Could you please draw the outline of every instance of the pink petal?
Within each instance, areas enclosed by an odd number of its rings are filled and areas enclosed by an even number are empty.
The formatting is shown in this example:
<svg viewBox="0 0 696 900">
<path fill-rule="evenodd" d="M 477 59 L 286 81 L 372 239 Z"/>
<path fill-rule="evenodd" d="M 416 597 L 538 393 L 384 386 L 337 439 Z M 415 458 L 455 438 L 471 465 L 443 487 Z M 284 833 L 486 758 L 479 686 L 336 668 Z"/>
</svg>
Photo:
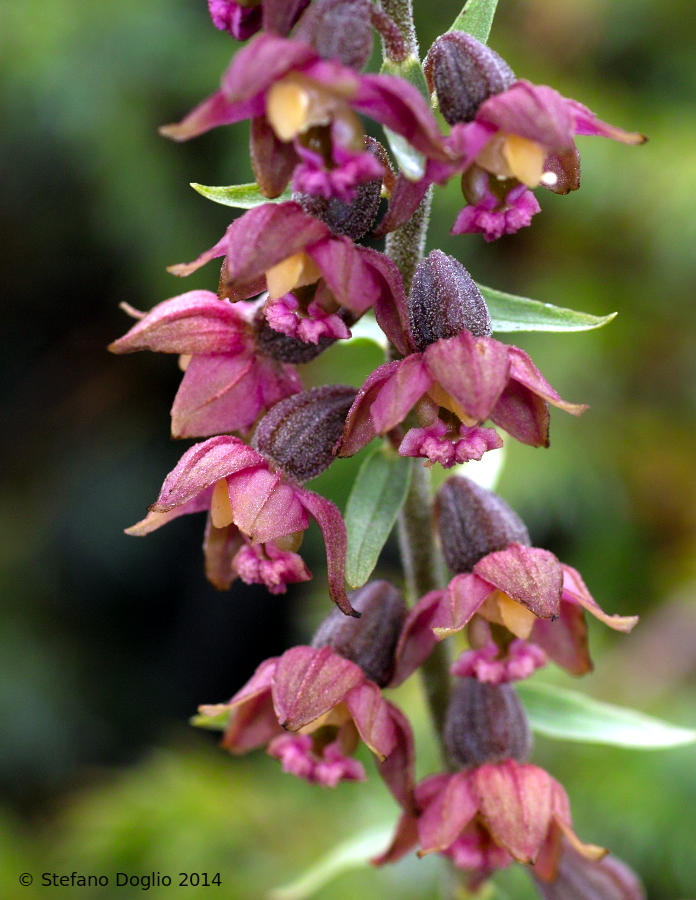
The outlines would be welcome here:
<svg viewBox="0 0 696 900">
<path fill-rule="evenodd" d="M 309 45 L 273 34 L 261 33 L 236 53 L 230 65 L 223 75 L 221 84 L 223 92 L 228 101 L 237 103 L 250 100 L 265 91 L 277 80 L 291 70 L 305 66 L 317 58 L 316 51 Z"/>
<path fill-rule="evenodd" d="M 325 281 L 339 304 L 359 315 L 372 306 L 379 295 L 380 285 L 372 269 L 356 245 L 347 238 L 334 236 L 317 242 L 308 250 L 308 254 L 318 266 Z"/>
<path fill-rule="evenodd" d="M 344 457 L 352 456 L 369 443 L 376 435 L 375 428 L 370 415 L 370 409 L 382 387 L 386 382 L 399 367 L 401 361 L 393 361 L 380 366 L 370 374 L 358 392 L 346 418 L 343 437 L 339 451 L 339 456 Z"/>
<path fill-rule="evenodd" d="M 132 327 L 126 334 L 108 347 L 112 352 L 124 353 L 147 349 L 157 352 L 187 354 L 240 352 L 249 340 L 246 336 L 247 322 L 239 307 L 235 307 L 227 301 L 218 299 L 217 295 L 208 291 L 191 291 L 158 304 Z"/>
<path fill-rule="evenodd" d="M 429 180 L 425 177 L 415 182 L 408 180 L 400 173 L 396 179 L 395 185 L 390 197 L 387 211 L 375 231 L 376 236 L 382 236 L 394 230 L 409 221 L 411 217 L 421 202 L 429 186 Z"/>
<path fill-rule="evenodd" d="M 579 573 L 571 567 L 562 564 L 563 578 L 562 596 L 564 600 L 581 606 L 602 622 L 617 631 L 630 632 L 639 620 L 639 616 L 628 616 L 610 615 L 604 612 L 592 597 Z"/>
<path fill-rule="evenodd" d="M 336 506 L 328 500 L 313 492 L 303 489 L 296 489 L 295 492 L 300 502 L 318 524 L 323 536 L 327 555 L 327 573 L 330 597 L 346 615 L 358 616 L 349 601 L 345 591 L 345 569 L 347 542 L 346 528 L 342 517 Z"/>
<path fill-rule="evenodd" d="M 126 529 L 124 533 L 134 536 L 143 536 L 159 528 L 180 516 L 209 510 L 212 494 L 212 487 L 195 496 L 188 501 L 165 512 L 149 512 L 144 519 Z"/>
<path fill-rule="evenodd" d="M 529 609 L 537 616 L 543 618 L 556 618 L 560 611 L 560 600 L 563 577 L 561 565 L 555 556 L 548 551 L 539 548 L 527 547 L 517 543 L 513 543 L 504 550 L 491 553 L 481 559 L 474 567 L 474 572 L 483 579 Z"/>
<path fill-rule="evenodd" d="M 273 707 L 269 691 L 249 700 L 233 709 L 222 742 L 223 747 L 235 754 L 244 753 L 265 745 L 282 731 L 278 723 Z"/>
<path fill-rule="evenodd" d="M 418 843 L 418 818 L 410 812 L 406 812 L 400 817 L 393 837 L 388 847 L 380 854 L 369 861 L 374 865 L 378 866 L 396 862 L 415 849 Z"/>
<path fill-rule="evenodd" d="M 589 407 L 585 404 L 575 404 L 564 401 L 551 385 L 546 381 L 527 353 L 517 347 L 509 346 L 510 368 L 510 377 L 523 385 L 540 397 L 555 406 L 573 415 L 579 415 Z"/>
<path fill-rule="evenodd" d="M 491 585 L 485 580 L 472 573 L 463 573 L 455 576 L 450 582 L 432 624 L 432 629 L 439 641 L 454 633 L 463 629 L 491 593 Z"/>
<path fill-rule="evenodd" d="M 358 93 L 350 100 L 353 108 L 386 126 L 398 134 L 402 135 L 412 146 L 429 157 L 446 159 L 442 144 L 442 136 L 428 104 L 417 88 L 399 77 L 383 75 L 361 75 Z"/>
<path fill-rule="evenodd" d="M 529 640 L 543 649 L 556 664 L 566 669 L 570 674 L 579 676 L 590 672 L 593 667 L 589 652 L 586 623 L 584 613 L 580 606 L 562 599 L 560 606 L 560 617 L 555 621 L 539 619 L 535 622 Z"/>
<path fill-rule="evenodd" d="M 344 701 L 351 715 L 362 740 L 382 761 L 394 750 L 397 740 L 396 730 L 389 707 L 383 698 L 379 686 L 366 679 L 362 683 L 351 689 L 344 697 Z"/>
<path fill-rule="evenodd" d="M 241 102 L 230 101 L 221 91 L 216 91 L 200 103 L 179 122 L 161 126 L 158 130 L 160 134 L 176 141 L 184 141 L 200 135 L 216 127 L 235 123 L 259 114 L 264 110 L 263 99 L 253 97 Z"/>
<path fill-rule="evenodd" d="M 548 405 L 543 399 L 521 384 L 511 379 L 490 414 L 490 419 L 516 439 L 528 445 L 538 447 L 548 447 L 549 418 L 550 420 Z"/>
<path fill-rule="evenodd" d="M 562 150 L 572 146 L 575 127 L 573 116 L 568 106 L 568 101 L 556 91 L 546 85 L 536 85 L 520 79 L 504 92 L 492 96 L 481 105 L 476 114 L 476 122 L 494 127 L 504 133 L 518 135 L 543 146 L 548 150 Z"/>
<path fill-rule="evenodd" d="M 454 337 L 437 341 L 425 349 L 424 356 L 428 370 L 433 378 L 463 409 L 466 413 L 478 422 L 486 420 L 507 383 L 509 368 L 507 346 L 494 339 L 485 337 L 475 338 L 467 330 Z"/>
<path fill-rule="evenodd" d="M 386 255 L 370 248 L 360 247 L 359 251 L 362 257 L 377 274 L 379 292 L 374 304 L 374 311 L 378 324 L 392 344 L 405 356 L 409 354 L 413 348 L 410 330 L 408 307 L 402 279 L 397 267 Z"/>
<path fill-rule="evenodd" d="M 297 731 L 331 710 L 344 700 L 349 691 L 365 681 L 365 676 L 357 665 L 341 657 L 328 647 L 317 649 L 299 645 L 287 651 L 278 659 L 273 681 L 273 701 L 278 719 L 284 728 L 290 731 Z"/>
<path fill-rule="evenodd" d="M 423 355 L 417 353 L 400 360 L 382 386 L 370 408 L 371 419 L 377 433 L 384 434 L 403 421 L 415 404 L 431 385 L 433 380 L 424 362 Z"/>
<path fill-rule="evenodd" d="M 222 478 L 245 469 L 266 464 L 261 456 L 236 437 L 222 435 L 197 444 L 187 450 L 174 468 L 166 477 L 158 499 L 151 509 L 157 512 L 166 512 L 187 502 Z"/>
<path fill-rule="evenodd" d="M 455 840 L 476 814 L 478 807 L 477 800 L 471 784 L 472 780 L 468 771 L 462 771 L 450 777 L 426 808 L 419 821 L 418 828 L 421 848 L 419 855 L 446 850 Z"/>
<path fill-rule="evenodd" d="M 415 810 L 414 789 L 415 767 L 415 752 L 413 734 L 408 719 L 396 706 L 386 701 L 395 731 L 395 743 L 393 749 L 379 765 L 379 773 L 382 778 L 397 801 L 404 810 Z"/>
<path fill-rule="evenodd" d="M 507 849 L 514 858 L 523 863 L 533 863 L 539 853 L 551 825 L 552 805 L 555 782 L 544 770 L 532 765 L 520 765 L 511 759 L 501 764 L 479 766 L 472 774 L 472 784 L 480 811 L 496 843 Z"/>
<path fill-rule="evenodd" d="M 643 135 L 636 132 L 629 132 L 611 125 L 597 118 L 595 114 L 585 106 L 577 101 L 567 98 L 566 103 L 574 120 L 575 134 L 582 135 L 602 136 L 628 144 L 638 145 L 643 143 L 648 139 Z"/>
<path fill-rule="evenodd" d="M 271 472 L 265 466 L 236 473 L 227 478 L 228 493 L 234 521 L 238 528 L 253 541 L 263 543 L 305 530 L 309 523 L 302 504 L 294 488 L 284 483 L 280 474 Z"/>
<path fill-rule="evenodd" d="M 428 657 L 436 642 L 432 629 L 432 623 L 445 592 L 438 590 L 429 593 L 419 600 L 409 613 L 400 636 L 395 653 L 396 665 L 394 674 L 390 683 L 390 687 L 396 687 L 406 680 Z"/>
</svg>

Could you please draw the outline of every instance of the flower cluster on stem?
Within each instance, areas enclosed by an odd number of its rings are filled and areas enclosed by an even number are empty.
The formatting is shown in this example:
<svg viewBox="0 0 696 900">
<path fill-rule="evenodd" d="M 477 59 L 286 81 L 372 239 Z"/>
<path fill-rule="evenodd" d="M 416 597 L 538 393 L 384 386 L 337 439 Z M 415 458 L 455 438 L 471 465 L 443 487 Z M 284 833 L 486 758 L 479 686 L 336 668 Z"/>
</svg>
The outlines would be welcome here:
<svg viewBox="0 0 696 900">
<path fill-rule="evenodd" d="M 533 544 L 525 524 L 501 497 L 460 474 L 452 474 L 432 497 L 429 471 L 478 460 L 510 439 L 540 448 L 549 446 L 550 405 L 577 417 L 587 406 L 562 399 L 522 348 L 499 341 L 483 294 L 461 262 L 437 249 L 425 253 L 432 187 L 459 178 L 465 204 L 452 226 L 452 234 L 480 233 L 489 242 L 528 226 L 541 208 L 533 192 L 538 186 L 564 194 L 580 187 L 576 135 L 596 135 L 635 145 L 645 139 L 600 121 L 588 108 L 548 87 L 520 79 L 500 56 L 467 32 L 452 30 L 435 41 L 425 57 L 424 77 L 448 127 L 443 133 L 428 96 L 398 73 L 419 56 L 410 0 L 207 0 L 213 25 L 246 45 L 236 50 L 216 90 L 161 134 L 179 141 L 248 120 L 251 164 L 262 201 L 234 219 L 219 240 L 191 261 L 170 266 L 173 276 L 188 277 L 214 260 L 222 260 L 217 291 L 194 289 L 163 301 L 144 314 L 126 306 L 136 323 L 109 348 L 117 354 L 143 350 L 177 354 L 183 377 L 171 410 L 172 436 L 197 439 L 167 476 L 147 515 L 127 532 L 143 536 L 185 513 L 207 513 L 203 547 L 206 577 L 220 590 L 237 580 L 265 585 L 275 595 L 312 576 L 299 551 L 311 519 L 318 524 L 325 542 L 329 596 L 335 605 L 310 640 L 264 662 L 229 701 L 201 705 L 197 724 L 222 731 L 222 746 L 233 755 L 263 748 L 288 774 L 328 788 L 369 777 L 355 751 L 365 744 L 401 811 L 393 839 L 374 864 L 392 863 L 411 850 L 446 857 L 473 891 L 498 870 L 516 862 L 528 867 L 542 898 L 639 900 L 643 890 L 629 869 L 574 833 L 567 792 L 549 773 L 530 763 L 531 732 L 513 685 L 551 662 L 578 676 L 591 670 L 586 612 L 616 631 L 629 632 L 637 618 L 605 614 L 575 569 Z M 337 505 L 305 485 L 340 459 L 354 455 L 375 439 L 384 440 L 392 455 L 417 459 L 398 521 L 406 599 L 400 588 L 380 578 L 346 593 L 347 526 Z M 387 360 L 356 385 L 305 386 L 302 367 L 341 341 L 363 316 L 374 317 L 388 344 Z M 418 671 L 422 674 L 446 768 L 416 783 L 414 737 L 407 713 L 384 695 Z M 377 30 L 388 66 L 378 74 L 365 72 Z M 365 118 L 383 127 L 392 153 L 366 132 Z M 401 146 L 423 163 L 417 172 L 399 168 Z M 469 646 L 452 662 L 448 646 L 465 635 Z"/>
</svg>

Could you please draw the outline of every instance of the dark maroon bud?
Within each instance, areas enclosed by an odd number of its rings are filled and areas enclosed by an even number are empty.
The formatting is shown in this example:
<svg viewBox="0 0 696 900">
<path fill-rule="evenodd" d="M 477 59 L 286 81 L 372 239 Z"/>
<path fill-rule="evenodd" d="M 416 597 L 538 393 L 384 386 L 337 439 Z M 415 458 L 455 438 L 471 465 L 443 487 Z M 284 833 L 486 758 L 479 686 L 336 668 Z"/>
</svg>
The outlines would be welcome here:
<svg viewBox="0 0 696 900">
<path fill-rule="evenodd" d="M 623 862 L 613 856 L 607 856 L 598 861 L 585 859 L 564 840 L 563 850 L 556 877 L 552 882 L 545 882 L 536 877 L 534 879 L 537 889 L 544 900 L 645 900 L 646 894 L 636 874 Z"/>
<path fill-rule="evenodd" d="M 436 91 L 441 114 L 450 125 L 472 120 L 481 104 L 492 95 L 500 93 L 510 87 L 517 80 L 510 66 L 495 52 L 465 32 L 454 31 L 443 35 L 435 41 L 427 55 L 424 65 L 425 74 L 431 91 Z"/>
<path fill-rule="evenodd" d="M 526 526 L 520 518 L 500 496 L 463 477 L 455 476 L 447 479 L 437 493 L 435 503 L 435 515 L 444 557 L 449 569 L 457 574 L 471 571 L 478 561 L 491 552 L 502 550 L 514 542 L 529 546 L 531 542 Z"/>
<path fill-rule="evenodd" d="M 312 45 L 322 58 L 338 60 L 347 66 L 360 70 L 365 66 L 372 52 L 372 43 L 371 0 L 315 0 L 304 13 L 293 35 L 297 39 Z"/>
<path fill-rule="evenodd" d="M 433 250 L 417 265 L 408 298 L 409 315 L 412 333 L 416 348 L 421 351 L 439 339 L 453 337 L 468 329 L 476 337 L 491 335 L 491 320 L 484 298 L 468 272 L 460 262 L 438 250 Z"/>
<path fill-rule="evenodd" d="M 524 763 L 531 751 L 531 733 L 523 710 L 512 685 L 505 683 L 497 685 L 479 681 L 475 678 L 457 679 L 452 691 L 444 727 L 444 745 L 448 758 L 453 765 L 464 768 L 503 761 L 512 758 Z"/>
<path fill-rule="evenodd" d="M 356 186 L 354 199 L 348 203 L 336 197 L 328 198 L 319 195 L 301 194 L 294 194 L 293 199 L 297 201 L 306 212 L 321 220 L 330 227 L 334 233 L 358 241 L 370 231 L 377 216 L 381 199 L 382 179 L 378 178 Z M 379 142 L 367 136 L 365 149 L 378 159 L 385 168 L 385 172 L 389 172 L 389 162 L 385 151 Z"/>
<path fill-rule="evenodd" d="M 355 388 L 341 385 L 328 385 L 297 393 L 277 403 L 259 422 L 253 440 L 253 446 L 271 462 L 280 468 L 283 472 L 302 483 L 316 476 L 329 467 L 333 460 L 342 435 L 346 417 L 357 392 Z"/>
<path fill-rule="evenodd" d="M 361 588 L 348 594 L 352 607 L 361 614 L 360 618 L 347 617 L 338 609 L 334 609 L 323 621 L 317 630 L 312 641 L 312 647 L 329 646 L 342 656 L 360 666 L 367 677 L 381 687 L 385 687 L 391 679 L 394 668 L 394 652 L 407 615 L 406 603 L 400 592 L 387 581 L 381 580 L 370 582 Z"/>
</svg>

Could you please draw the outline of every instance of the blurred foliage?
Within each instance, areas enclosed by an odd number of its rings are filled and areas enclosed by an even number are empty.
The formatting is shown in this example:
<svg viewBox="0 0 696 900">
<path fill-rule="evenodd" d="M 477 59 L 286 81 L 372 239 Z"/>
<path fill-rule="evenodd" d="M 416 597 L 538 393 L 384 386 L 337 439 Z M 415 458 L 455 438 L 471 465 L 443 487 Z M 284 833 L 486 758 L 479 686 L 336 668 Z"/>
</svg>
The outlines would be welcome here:
<svg viewBox="0 0 696 900">
<path fill-rule="evenodd" d="M 203 0 L 86 4 L 71 0 L 27 0 L 0 8 L 0 99 L 3 109 L 2 280 L 6 296 L 2 379 L 6 417 L 2 453 L 0 583 L 3 610 L 0 773 L 6 799 L 0 819 L 2 897 L 39 895 L 15 882 L 19 871 L 222 872 L 224 897 L 254 898 L 289 879 L 358 828 L 390 821 L 396 809 L 377 780 L 322 793 L 286 777 L 264 756 L 231 761 L 202 735 L 185 736 L 182 726 L 198 702 L 229 697 L 261 660 L 306 637 L 326 609 L 321 542 L 314 530 L 305 544 L 317 580 L 283 598 L 241 586 L 222 596 L 205 585 L 200 568 L 201 520 L 181 520 L 142 542 L 124 537 L 120 529 L 139 518 L 182 449 L 168 439 L 168 408 L 179 377 L 174 359 L 144 355 L 112 359 L 103 348 L 129 324 L 116 307 L 123 299 L 142 309 L 191 287 L 215 287 L 214 266 L 181 285 L 163 271 L 172 262 L 190 259 L 220 236 L 232 214 L 194 194 L 187 183 L 226 184 L 250 181 L 244 123 L 179 146 L 158 138 L 155 126 L 177 118 L 216 85 L 233 45 L 209 23 Z M 461 201 L 456 183 L 436 195 L 430 243 L 454 254 L 486 285 L 597 314 L 620 311 L 617 320 L 599 333 L 515 336 L 565 397 L 590 402 L 592 409 L 579 421 L 554 411 L 549 452 L 511 445 L 500 491 L 528 521 L 534 540 L 578 568 L 606 610 L 644 615 L 630 639 L 590 626 L 597 669 L 581 688 L 694 727 L 696 655 L 696 537 L 694 304 L 696 220 L 691 209 L 696 192 L 694 20 L 691 0 L 501 0 L 490 40 L 521 76 L 554 85 L 612 122 L 650 135 L 640 150 L 582 138 L 583 190 L 564 198 L 540 191 L 543 210 L 530 229 L 492 244 L 447 234 Z M 539 741 L 534 757 L 568 787 L 580 836 L 609 846 L 642 872 L 652 899 L 686 897 L 696 884 L 693 751 L 688 748 L 652 754 Z M 438 897 L 438 860 L 408 860 L 389 870 L 351 872 L 325 889 L 320 898 Z M 307 381 L 359 383 L 380 358 L 368 350 L 352 359 L 336 347 L 306 369 Z M 458 13 L 458 2 L 415 2 L 423 49 Z M 360 458 L 339 462 L 314 484 L 343 506 Z M 438 767 L 421 704 L 416 713 L 422 774 Z M 531 897 L 523 872 L 508 872 L 500 880 L 514 900 Z M 399 580 L 394 549 L 386 548 L 383 573 Z M 407 685 L 407 705 L 419 697 L 418 685 Z"/>
</svg>

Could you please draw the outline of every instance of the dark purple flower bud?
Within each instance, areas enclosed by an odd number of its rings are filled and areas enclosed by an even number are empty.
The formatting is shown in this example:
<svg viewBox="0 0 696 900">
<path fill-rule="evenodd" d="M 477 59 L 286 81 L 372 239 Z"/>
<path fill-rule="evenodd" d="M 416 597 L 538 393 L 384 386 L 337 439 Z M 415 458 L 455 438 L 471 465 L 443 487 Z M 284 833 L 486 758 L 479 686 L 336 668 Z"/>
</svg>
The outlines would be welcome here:
<svg viewBox="0 0 696 900">
<path fill-rule="evenodd" d="M 354 199 L 348 203 L 337 197 L 328 198 L 317 194 L 298 194 L 293 197 L 305 211 L 328 225 L 335 234 L 345 236 L 356 242 L 371 230 L 378 212 L 381 197 L 382 179 L 376 178 L 356 186 Z M 388 158 L 382 144 L 368 136 L 365 140 L 365 149 L 381 163 L 386 172 L 390 172 Z"/>
<path fill-rule="evenodd" d="M 385 687 L 391 679 L 394 668 L 394 652 L 407 615 L 406 604 L 400 592 L 388 582 L 382 580 L 371 582 L 349 594 L 351 605 L 361 614 L 360 618 L 347 617 L 336 608 L 323 621 L 317 630 L 312 641 L 312 647 L 329 646 L 342 656 L 360 666 L 367 677 L 381 687 Z"/>
<path fill-rule="evenodd" d="M 345 65 L 359 70 L 363 68 L 369 59 L 372 49 L 371 0 L 315 0 L 303 15 L 294 34 L 295 39 L 311 44 L 323 58 L 339 60 Z"/>
<path fill-rule="evenodd" d="M 523 710 L 512 686 L 506 683 L 497 685 L 478 681 L 474 678 L 464 678 L 456 682 L 452 691 L 444 728 L 444 743 L 447 755 L 452 764 L 464 768 L 513 759 L 522 762 L 526 760 L 531 749 L 531 733 Z"/>
<path fill-rule="evenodd" d="M 529 546 L 531 542 L 527 529 L 520 517 L 496 494 L 465 478 L 456 476 L 448 479 L 438 491 L 435 503 L 435 515 L 444 557 L 449 568 L 457 574 L 472 571 L 477 562 L 490 553 L 506 549 L 512 542 Z"/>
<path fill-rule="evenodd" d="M 480 105 L 492 95 L 503 92 L 516 80 L 514 73 L 510 67 L 499 55 L 467 33 L 454 31 L 443 35 L 436 40 L 427 55 L 424 66 L 427 80 L 431 91 L 436 91 L 440 110 L 444 118 L 450 125 L 473 120 Z"/>
<path fill-rule="evenodd" d="M 484 298 L 468 272 L 460 262 L 438 250 L 433 250 L 417 266 L 409 294 L 408 303 L 411 328 L 415 347 L 421 351 L 440 339 L 454 337 L 466 329 L 476 337 L 489 336 L 491 332 L 491 320 Z"/>
<path fill-rule="evenodd" d="M 328 385 L 295 394 L 276 404 L 261 420 L 254 435 L 253 446 L 267 459 L 288 475 L 302 483 L 318 475 L 332 463 L 337 445 L 341 438 L 347 414 L 357 392 L 355 388 L 341 385 Z"/>
<path fill-rule="evenodd" d="M 607 856 L 598 861 L 585 859 L 565 841 L 556 877 L 551 883 L 534 878 L 537 889 L 544 900 L 645 900 L 645 893 L 637 876 L 625 863 L 613 856 Z"/>
</svg>

